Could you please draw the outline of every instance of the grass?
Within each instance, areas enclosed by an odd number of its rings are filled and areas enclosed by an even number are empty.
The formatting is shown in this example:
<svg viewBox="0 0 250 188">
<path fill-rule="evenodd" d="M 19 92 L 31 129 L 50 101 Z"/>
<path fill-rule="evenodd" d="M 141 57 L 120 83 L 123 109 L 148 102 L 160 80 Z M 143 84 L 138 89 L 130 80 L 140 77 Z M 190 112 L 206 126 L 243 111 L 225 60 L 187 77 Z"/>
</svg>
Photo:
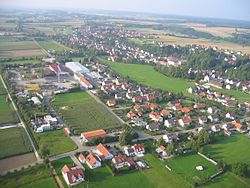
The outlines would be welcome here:
<svg viewBox="0 0 250 188">
<path fill-rule="evenodd" d="M 37 41 L 39 45 L 43 48 L 48 51 L 53 51 L 53 50 L 55 51 L 62 52 L 69 49 L 69 48 L 66 47 L 52 40 L 48 40 L 50 41 Z"/>
<path fill-rule="evenodd" d="M 13 61 L 3 62 L 0 64 L 13 65 L 25 65 L 29 64 L 32 65 L 39 64 L 42 62 L 39 60 L 22 60 L 20 61 Z"/>
<path fill-rule="evenodd" d="M 79 133 L 92 130 L 103 129 L 117 128 L 120 124 L 118 120 L 100 104 L 95 101 L 89 94 L 83 91 L 69 93 L 57 95 L 54 103 L 58 110 L 61 114 L 65 122 L 69 125 L 71 129 L 75 130 Z"/>
<path fill-rule="evenodd" d="M 186 95 L 190 96 L 186 90 L 190 87 L 194 85 L 194 82 L 190 82 L 182 79 L 170 77 L 168 77 L 156 71 L 153 67 L 149 65 L 135 64 L 130 64 L 114 62 L 106 60 L 102 58 L 98 58 L 101 63 L 109 65 L 111 68 L 120 74 L 125 77 L 129 76 L 132 79 L 137 81 L 138 83 L 143 84 L 149 86 L 153 88 L 159 88 L 176 93 L 180 92 L 184 92 Z"/>
<path fill-rule="evenodd" d="M 211 163 L 203 158 L 197 154 L 187 154 L 189 155 L 185 155 L 181 156 L 171 159 L 165 163 L 172 169 L 172 170 L 181 176 L 188 182 L 192 184 L 193 184 L 196 182 L 201 182 L 205 180 L 209 177 L 217 172 L 217 170 L 216 166 Z M 204 170 L 202 171 L 198 171 L 196 170 L 196 166 L 203 166 Z"/>
<path fill-rule="evenodd" d="M 72 140 L 67 136 L 65 134 L 63 130 L 61 129 L 62 130 L 47 131 L 49 132 L 40 133 L 36 135 L 38 143 L 40 147 L 40 148 L 45 147 L 47 147 L 48 148 L 50 152 L 50 156 L 51 156 L 67 152 L 74 150 L 76 147 Z"/>
<path fill-rule="evenodd" d="M 248 186 L 244 183 L 236 176 L 232 173 L 228 172 L 216 178 L 202 187 L 207 188 L 218 188 L 222 187 L 229 188 L 247 188 Z"/>
<path fill-rule="evenodd" d="M 17 41 L 13 42 L 14 41 L 10 42 L 1 42 L 0 45 L 0 51 L 4 51 L 19 50 L 25 50 L 36 49 L 40 49 L 40 48 L 35 42 L 31 41 Z"/>
<path fill-rule="evenodd" d="M 32 148 L 28 138 L 23 128 L 10 128 L 6 129 L 0 130 L 0 144 L 0 159 L 2 159 L 8 157 L 22 154 L 31 152 L 32 150 Z"/>
<path fill-rule="evenodd" d="M 5 95 L 1 95 L 0 93 L 0 125 L 3 124 L 14 124 L 18 122 L 17 116 L 10 102 L 6 102 L 6 98 Z"/>
<path fill-rule="evenodd" d="M 54 188 L 57 186 L 56 185 L 53 179 L 50 175 L 50 173 L 48 169 L 43 165 L 39 165 L 39 166 L 30 167 L 30 168 L 22 170 L 18 172 L 13 173 L 3 176 L 0 177 L 0 187 L 3 188 L 34 188 L 32 187 L 41 188 L 45 188 L 43 187 L 50 188 Z"/>
</svg>

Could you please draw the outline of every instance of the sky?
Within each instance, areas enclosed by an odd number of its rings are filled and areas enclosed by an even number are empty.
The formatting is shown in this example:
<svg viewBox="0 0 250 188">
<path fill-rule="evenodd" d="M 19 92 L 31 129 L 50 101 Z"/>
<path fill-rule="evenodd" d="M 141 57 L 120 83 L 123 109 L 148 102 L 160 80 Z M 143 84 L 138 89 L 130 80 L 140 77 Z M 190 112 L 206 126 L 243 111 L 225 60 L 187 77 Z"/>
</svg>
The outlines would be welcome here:
<svg viewBox="0 0 250 188">
<path fill-rule="evenodd" d="M 18 8 L 53 9 L 75 9 L 98 10 L 114 10 L 155 13 L 173 15 L 181 15 L 202 17 L 215 18 L 222 18 L 238 20 L 245 20 L 250 21 L 250 0 L 0 0 L 0 7 L 5 8 Z"/>
</svg>

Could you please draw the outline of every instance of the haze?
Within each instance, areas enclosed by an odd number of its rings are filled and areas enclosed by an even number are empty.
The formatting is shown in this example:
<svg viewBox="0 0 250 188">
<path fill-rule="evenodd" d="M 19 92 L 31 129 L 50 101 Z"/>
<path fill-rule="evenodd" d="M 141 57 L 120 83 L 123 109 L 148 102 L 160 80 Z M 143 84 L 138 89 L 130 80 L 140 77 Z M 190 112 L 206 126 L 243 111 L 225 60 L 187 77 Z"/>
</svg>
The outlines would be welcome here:
<svg viewBox="0 0 250 188">
<path fill-rule="evenodd" d="M 245 20 L 250 21 L 250 13 L 249 9 L 250 5 L 250 1 L 246 0 L 219 0 L 209 0 L 204 1 L 196 0 L 177 0 L 173 1 L 169 0 L 128 0 L 124 1 L 112 0 L 44 0 L 40 1 L 28 0 L 0 0 L 0 7 L 5 8 L 36 8 L 43 9 L 41 8 L 52 9 L 79 9 L 102 10 L 116 10 L 129 11 L 144 12 L 166 14 L 181 15 L 194 16 L 214 18 L 222 18 L 240 20 Z"/>
</svg>

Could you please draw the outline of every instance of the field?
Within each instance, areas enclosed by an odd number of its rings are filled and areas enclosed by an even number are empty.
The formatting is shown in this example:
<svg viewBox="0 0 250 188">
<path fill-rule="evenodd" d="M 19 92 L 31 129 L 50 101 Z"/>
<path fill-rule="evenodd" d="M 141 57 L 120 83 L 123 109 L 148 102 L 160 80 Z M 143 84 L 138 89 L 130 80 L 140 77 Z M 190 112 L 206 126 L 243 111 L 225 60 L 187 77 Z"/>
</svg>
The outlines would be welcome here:
<svg viewBox="0 0 250 188">
<path fill-rule="evenodd" d="M 200 182 L 203 180 L 216 173 L 218 171 L 217 170 L 216 166 L 211 163 L 203 158 L 197 154 L 189 154 L 187 155 L 186 155 L 178 157 L 171 159 L 165 163 L 171 168 L 171 169 L 182 177 L 187 181 L 192 184 L 193 184 L 196 182 Z M 204 170 L 202 171 L 198 171 L 196 170 L 196 166 L 203 166 Z"/>
<path fill-rule="evenodd" d="M 247 163 L 249 167 L 250 165 L 250 151 L 249 149 L 250 139 L 248 136 L 244 135 L 240 134 L 242 135 L 234 135 L 230 137 L 227 137 L 213 144 L 208 144 L 210 145 L 205 146 L 204 150 L 207 155 L 211 156 L 211 158 L 216 160 L 220 160 L 224 159 L 229 166 L 238 162 L 242 162 Z M 246 184 L 250 184 L 250 178 L 248 175 L 248 178 L 239 178 Z"/>
<path fill-rule="evenodd" d="M 100 62 L 108 65 L 114 70 L 120 74 L 125 77 L 129 76 L 132 79 L 137 81 L 138 83 L 143 84 L 149 86 L 153 88 L 159 88 L 176 93 L 181 92 L 185 92 L 183 93 L 188 94 L 186 91 L 189 87 L 194 85 L 194 82 L 191 82 L 184 80 L 176 78 L 168 77 L 156 71 L 155 71 L 153 67 L 149 65 L 133 64 L 129 64 L 113 62 L 99 58 Z"/>
<path fill-rule="evenodd" d="M 6 62 L 8 61 L 4 62 L 1 62 L 0 64 L 13 65 L 27 65 L 28 64 L 33 65 L 43 63 L 41 61 L 37 60 L 24 60 L 20 61 L 10 61 Z"/>
<path fill-rule="evenodd" d="M 48 169 L 43 165 L 38 165 L 40 166 L 36 166 L 26 169 L 7 175 L 0 177 L 0 187 L 3 188 L 35 188 L 33 187 L 40 188 L 54 188 L 57 186 L 56 185 L 53 179 L 50 175 L 50 173 Z"/>
<path fill-rule="evenodd" d="M 11 156 L 18 155 L 30 152 L 32 151 L 32 148 L 27 136 L 23 128 L 8 128 L 10 129 L 6 129 L 0 130 L 0 152 L 0 159 L 2 159 Z"/>
<path fill-rule="evenodd" d="M 107 129 L 114 128 L 119 126 L 119 121 L 109 112 L 100 104 L 95 101 L 90 95 L 83 91 L 78 92 L 56 95 L 56 98 L 54 102 L 55 105 L 63 117 L 64 121 L 71 127 L 71 129 L 75 130 L 79 133 L 99 129 Z"/>
<path fill-rule="evenodd" d="M 163 163 L 151 155 L 149 154 L 144 157 L 149 163 L 151 167 L 150 169 L 146 169 L 142 171 L 137 171 L 124 174 L 115 176 L 112 176 L 109 170 L 104 166 L 100 168 L 92 170 L 86 166 L 86 174 L 88 181 L 78 185 L 76 188 L 84 187 L 82 185 L 88 186 L 91 188 L 108 188 L 112 187 L 127 188 L 127 187 L 148 188 L 182 187 L 188 187 L 185 182 L 182 181 L 179 177 L 174 174 L 167 171 Z M 61 169 L 64 164 L 72 165 L 72 160 L 69 158 L 65 158 L 52 162 L 52 164 L 56 170 L 57 173 L 62 180 L 65 185 L 65 183 L 61 174 Z"/>
<path fill-rule="evenodd" d="M 72 140 L 67 136 L 65 134 L 63 130 L 57 130 L 53 131 L 50 131 L 42 133 L 37 134 L 38 140 L 37 138 L 40 147 L 44 147 L 43 146 L 48 148 L 50 152 L 50 156 L 51 156 L 67 152 L 74 150 L 76 147 Z"/>
<path fill-rule="evenodd" d="M 67 50 L 68 50 L 70 49 L 52 40 L 48 40 L 50 41 L 37 41 L 39 45 L 43 48 L 48 51 L 54 51 L 52 50 L 60 52 Z"/>
</svg>

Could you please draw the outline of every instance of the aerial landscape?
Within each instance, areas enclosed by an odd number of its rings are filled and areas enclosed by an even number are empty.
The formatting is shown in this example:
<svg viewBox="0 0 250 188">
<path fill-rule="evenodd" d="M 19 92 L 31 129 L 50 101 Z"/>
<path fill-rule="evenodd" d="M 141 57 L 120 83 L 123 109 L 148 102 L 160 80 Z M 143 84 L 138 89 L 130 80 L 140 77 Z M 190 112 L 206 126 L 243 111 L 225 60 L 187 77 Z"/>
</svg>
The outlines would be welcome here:
<svg viewBox="0 0 250 188">
<path fill-rule="evenodd" d="M 209 188 L 250 188 L 250 10 L 250 2 L 246 0 L 233 1 L 233 0 L 210 1 L 158 0 L 119 1 L 111 0 L 45 0 L 41 1 L 23 0 L 1 0 L 0 5 L 0 188 L 138 188 L 190 188 L 194 187 Z"/>
</svg>

